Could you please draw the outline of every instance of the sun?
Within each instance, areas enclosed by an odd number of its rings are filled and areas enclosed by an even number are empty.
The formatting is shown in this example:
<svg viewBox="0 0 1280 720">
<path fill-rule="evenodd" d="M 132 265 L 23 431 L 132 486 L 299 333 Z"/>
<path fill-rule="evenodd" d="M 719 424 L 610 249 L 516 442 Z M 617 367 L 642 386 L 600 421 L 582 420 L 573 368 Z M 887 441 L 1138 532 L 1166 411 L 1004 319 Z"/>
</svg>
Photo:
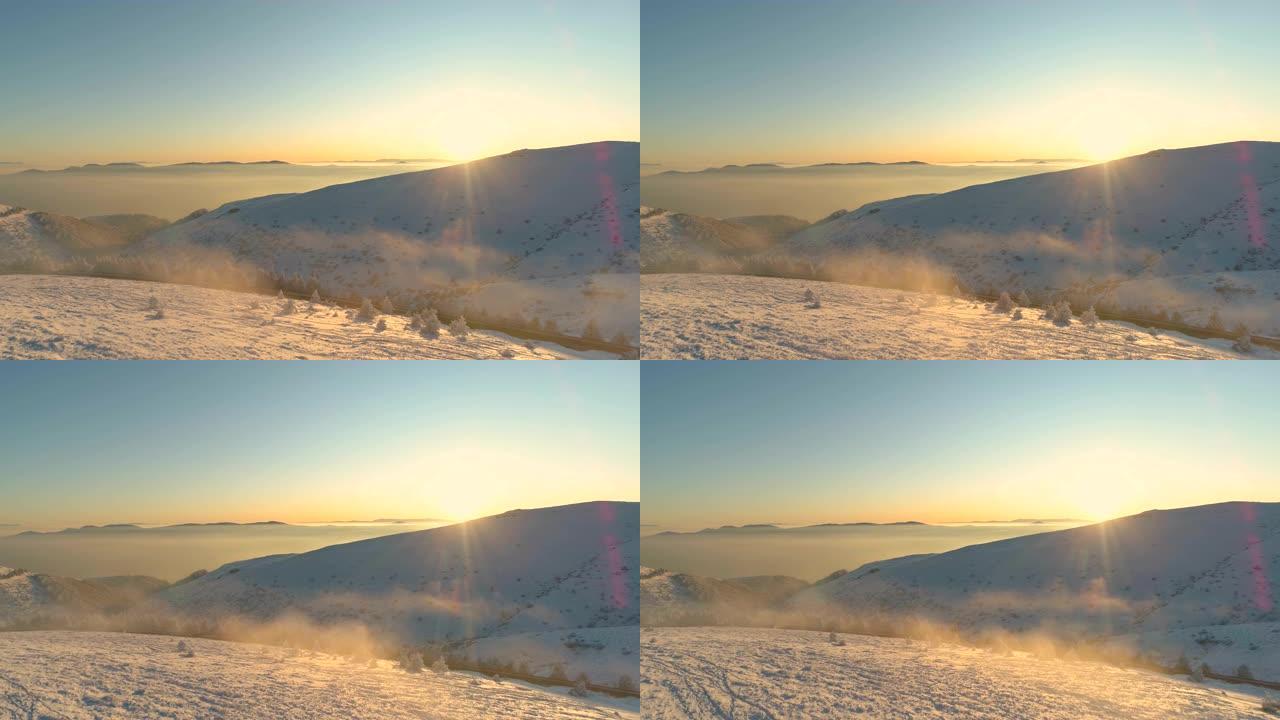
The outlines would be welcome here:
<svg viewBox="0 0 1280 720">
<path fill-rule="evenodd" d="M 1081 134 L 1078 140 L 1078 145 L 1087 158 L 1099 162 L 1104 162 L 1123 157 L 1131 153 L 1129 139 L 1112 127 L 1103 128 L 1085 129 Z"/>
</svg>

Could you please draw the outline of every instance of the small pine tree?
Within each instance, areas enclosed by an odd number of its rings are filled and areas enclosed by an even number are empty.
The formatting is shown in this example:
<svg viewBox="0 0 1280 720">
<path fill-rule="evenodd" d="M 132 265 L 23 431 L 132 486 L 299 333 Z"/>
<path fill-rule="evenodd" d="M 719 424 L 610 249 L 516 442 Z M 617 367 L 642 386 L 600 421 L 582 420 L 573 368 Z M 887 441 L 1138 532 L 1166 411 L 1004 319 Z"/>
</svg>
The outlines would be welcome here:
<svg viewBox="0 0 1280 720">
<path fill-rule="evenodd" d="M 1223 322 L 1217 308 L 1213 308 L 1207 321 L 1207 328 L 1211 330 L 1222 331 L 1224 328 Z"/>
<path fill-rule="evenodd" d="M 386 296 L 379 302 L 379 310 L 384 313 L 389 314 L 394 314 L 396 310 L 393 303 L 388 296 Z"/>
<path fill-rule="evenodd" d="M 400 667 L 408 673 L 418 673 L 422 671 L 424 666 L 422 653 L 412 648 L 407 647 L 401 650 L 399 661 Z"/>
<path fill-rule="evenodd" d="M 563 665 L 559 663 L 555 663 L 550 672 L 549 679 L 555 680 L 566 681 L 569 679 L 568 678 Z"/>
<path fill-rule="evenodd" d="M 1021 289 L 1015 299 L 1019 306 L 1026 307 L 1030 305 L 1031 303 L 1030 299 L 1025 289 Z"/>
<path fill-rule="evenodd" d="M 591 317 L 588 321 L 582 332 L 581 336 L 583 339 L 594 340 L 603 340 L 602 335 L 598 325 L 595 319 Z"/>
<path fill-rule="evenodd" d="M 386 330 L 387 326 L 385 318 L 379 318 L 377 323 L 375 326 L 375 332 L 382 332 Z"/>
<path fill-rule="evenodd" d="M 450 323 L 448 327 L 450 333 L 455 336 L 461 338 L 466 338 L 470 331 L 464 316 L 460 315 Z"/>
<path fill-rule="evenodd" d="M 1007 314 L 1014 309 L 1014 303 L 1008 292 L 1001 292 L 997 301 L 993 307 L 993 312 Z"/>
<path fill-rule="evenodd" d="M 618 345 L 629 345 L 630 341 L 627 335 L 622 331 L 618 331 L 610 340 L 611 343 Z"/>
<path fill-rule="evenodd" d="M 318 289 L 314 289 L 310 297 L 310 303 L 313 305 L 321 303 L 321 298 L 318 292 Z"/>
<path fill-rule="evenodd" d="M 585 674 L 580 674 L 569 694 L 576 697 L 585 697 L 589 694 L 588 683 Z"/>
<path fill-rule="evenodd" d="M 806 288 L 803 299 L 806 307 L 810 309 L 819 309 L 821 306 L 821 302 L 816 293 L 810 289 Z"/>
<path fill-rule="evenodd" d="M 1093 306 L 1090 306 L 1081 316 L 1080 320 L 1085 326 L 1092 327 L 1097 325 L 1099 321 L 1097 314 Z"/>
<path fill-rule="evenodd" d="M 619 690 L 627 692 L 636 692 L 636 686 L 634 680 L 628 675 L 624 674 L 619 677 L 616 687 Z"/>
<path fill-rule="evenodd" d="M 1236 670 L 1235 674 L 1238 678 L 1247 679 L 1254 679 L 1251 671 L 1247 664 L 1241 664 Z"/>
<path fill-rule="evenodd" d="M 1237 336 L 1232 346 L 1235 351 L 1242 353 L 1251 353 L 1253 350 L 1252 339 L 1249 332 L 1246 330 Z"/>
<path fill-rule="evenodd" d="M 290 315 L 296 313 L 296 307 L 294 299 L 288 299 L 278 314 L 281 315 Z"/>
<path fill-rule="evenodd" d="M 377 314 L 377 312 L 372 303 L 368 298 L 362 298 L 362 303 L 359 311 L 356 316 L 356 319 L 360 321 L 372 321 Z"/>
<path fill-rule="evenodd" d="M 447 674 L 450 670 L 445 658 L 442 656 L 435 659 L 435 660 L 431 665 L 431 669 L 434 674 L 441 675 Z"/>
<path fill-rule="evenodd" d="M 1011 316 L 1011 320 L 1017 321 L 1023 319 L 1022 308 L 1016 308 L 1013 312 Z"/>
</svg>

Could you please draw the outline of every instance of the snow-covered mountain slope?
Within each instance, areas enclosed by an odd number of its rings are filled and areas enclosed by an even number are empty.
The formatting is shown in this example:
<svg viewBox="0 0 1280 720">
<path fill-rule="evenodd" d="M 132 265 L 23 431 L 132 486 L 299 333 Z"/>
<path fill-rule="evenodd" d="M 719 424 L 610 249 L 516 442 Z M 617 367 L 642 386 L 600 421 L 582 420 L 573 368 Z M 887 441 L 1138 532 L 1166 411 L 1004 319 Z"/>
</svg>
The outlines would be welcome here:
<svg viewBox="0 0 1280 720">
<path fill-rule="evenodd" d="M 737 271 L 740 266 L 737 258 L 766 250 L 808 225 L 805 221 L 786 216 L 755 216 L 723 220 L 650 208 L 642 208 L 640 223 L 641 249 L 641 270 L 647 272 L 678 271 Z"/>
<path fill-rule="evenodd" d="M 636 273 L 638 254 L 638 143 L 599 142 L 547 149 L 524 150 L 459 165 L 335 185 L 305 193 L 266 196 L 228 203 L 210 212 L 157 233 L 134 251 L 151 257 L 220 258 L 315 282 L 323 295 L 406 298 L 423 292 L 515 281 L 537 284 L 550 279 L 616 272 Z"/>
<path fill-rule="evenodd" d="M 113 229 L 120 234 L 123 242 L 127 244 L 138 241 L 155 232 L 171 224 L 168 220 L 147 214 L 114 214 L 110 215 L 91 216 L 84 218 L 85 222 Z"/>
<path fill-rule="evenodd" d="M 0 629 L 63 613 L 72 614 L 116 610 L 127 607 L 156 589 L 166 584 L 154 578 L 105 578 L 97 580 L 84 580 L 31 572 L 20 569 L 0 566 Z"/>
<path fill-rule="evenodd" d="M 640 586 L 642 615 L 645 625 L 657 625 L 682 622 L 694 616 L 730 610 L 747 611 L 775 607 L 810 584 L 802 580 L 785 576 L 762 576 L 722 579 L 683 573 L 674 573 L 652 568 L 642 568 Z"/>
<path fill-rule="evenodd" d="M 935 295 L 837 283 L 736 275 L 690 274 L 646 274 L 641 276 L 642 359 L 969 359 L 1203 359 L 1275 356 L 1258 346 L 1247 356 L 1232 350 L 1232 341 L 1199 339 L 1163 330 L 1155 334 L 1127 323 L 1104 321 L 1091 326 L 1074 320 L 1066 327 L 1044 319 L 1042 310 L 1026 308 L 1015 314 L 991 312 L 989 304 L 967 302 Z M 813 289 L 822 305 L 811 309 L 803 295 Z"/>
<path fill-rule="evenodd" d="M 847 610 L 921 616 L 968 629 L 994 627 L 1017 631 L 1042 630 L 1056 634 L 1107 635 L 1179 630 L 1196 627 L 1279 621 L 1280 611 L 1270 578 L 1280 578 L 1280 503 L 1231 502 L 1171 510 L 1156 510 L 1092 525 L 971 546 L 902 563 L 850 573 L 797 595 L 796 607 L 833 605 Z"/>
<path fill-rule="evenodd" d="M 150 282 L 83 277 L 32 275 L 0 275 L 0 359 L 533 359 L 614 358 L 612 354 L 595 351 L 574 351 L 551 343 L 526 341 L 496 331 L 472 330 L 464 336 L 443 330 L 431 338 L 409 328 L 410 318 L 389 314 L 370 321 L 359 320 L 354 309 L 297 301 L 294 312 L 284 315 L 288 302 L 256 294 Z M 149 307 L 152 295 L 164 304 L 163 318 Z M 378 330 L 378 319 L 385 321 L 386 328 Z"/>
<path fill-rule="evenodd" d="M 639 717 L 639 703 L 592 694 L 584 698 L 570 697 L 564 688 L 545 688 L 512 681 L 499 681 L 471 673 L 408 673 L 386 660 L 374 661 L 264 645 L 125 633 L 19 632 L 0 634 L 0 718 L 129 719 L 137 720 L 227 718 L 250 720 L 288 718 L 349 718 L 353 720 L 405 720 L 427 718 L 447 720 L 526 718 L 533 720 L 583 720 Z"/>
<path fill-rule="evenodd" d="M 1092 285 L 1099 295 L 1106 288 L 1097 286 L 1135 278 L 1186 276 L 1218 272 L 1280 269 L 1280 215 L 1280 143 L 1249 141 L 1153 152 L 1092 166 L 976 185 L 903 203 L 867 205 L 800 232 L 785 244 L 789 253 L 820 260 L 836 253 L 873 249 L 933 261 L 974 290 L 1049 291 Z"/>
<path fill-rule="evenodd" d="M 204 616 L 238 615 L 256 619 L 273 618 L 287 611 L 301 611 L 317 622 L 358 621 L 380 635 L 403 643 L 449 641 L 566 629 L 638 625 L 638 503 L 593 502 L 531 510 L 520 510 L 439 528 L 337 545 L 297 555 L 278 555 L 232 563 L 161 593 L 160 597 L 184 612 Z"/>
<path fill-rule="evenodd" d="M 1134 720 L 1164 720 L 1168 718 L 1261 719 L 1271 717 L 1261 710 L 1262 698 L 1244 686 L 1192 683 L 1181 678 L 1087 662 L 1040 658 L 1021 653 L 1003 654 L 957 645 L 843 634 L 832 644 L 827 633 L 770 629 L 728 628 L 647 628 L 643 630 L 641 700 L 645 717 L 657 720 L 725 720 L 755 718 L 964 718 L 968 720 L 1076 720 L 1080 718 L 1128 718 Z"/>
<path fill-rule="evenodd" d="M 105 252 L 119 250 L 137 238 L 141 221 L 92 221 L 0 204 L 0 268 L 69 260 L 74 257 L 89 257 Z"/>
</svg>

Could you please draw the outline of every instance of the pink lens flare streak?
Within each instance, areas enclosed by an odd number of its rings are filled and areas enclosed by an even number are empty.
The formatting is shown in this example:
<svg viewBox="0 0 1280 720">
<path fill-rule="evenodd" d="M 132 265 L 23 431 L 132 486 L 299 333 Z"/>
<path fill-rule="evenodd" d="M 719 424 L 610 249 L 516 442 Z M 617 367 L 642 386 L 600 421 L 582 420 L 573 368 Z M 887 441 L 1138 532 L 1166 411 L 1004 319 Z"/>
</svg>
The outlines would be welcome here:
<svg viewBox="0 0 1280 720">
<path fill-rule="evenodd" d="M 623 569 L 621 555 L 616 537 L 611 534 L 605 533 L 602 539 L 608 556 L 611 585 L 611 599 L 615 608 L 627 608 L 630 604 L 623 576 Z M 600 503 L 599 508 L 600 520 L 604 526 L 612 524 L 616 517 L 616 509 L 610 503 Z"/>
<path fill-rule="evenodd" d="M 1267 245 L 1265 228 L 1260 210 L 1259 194 L 1256 181 L 1252 173 L 1243 170 L 1240 179 L 1243 194 L 1249 232 L 1249 242 L 1254 247 L 1263 247 Z M 1251 151 L 1247 143 L 1242 142 L 1237 144 L 1237 158 L 1241 165 L 1247 167 L 1252 160 Z"/>
<path fill-rule="evenodd" d="M 621 225 L 617 209 L 617 201 L 612 176 L 603 169 L 598 175 L 597 179 L 606 214 L 606 220 L 610 245 L 614 248 L 619 248 L 622 244 Z M 607 144 L 600 143 L 595 146 L 595 154 L 597 162 L 603 165 L 608 162 L 611 154 Z"/>
<path fill-rule="evenodd" d="M 1274 602 L 1269 581 L 1266 575 L 1266 570 L 1261 538 L 1255 532 L 1249 532 L 1246 541 L 1253 582 L 1254 599 L 1255 605 L 1261 612 L 1270 612 L 1274 606 Z M 1246 524 L 1252 524 L 1256 518 L 1256 509 L 1251 505 L 1245 505 L 1242 511 Z"/>
</svg>

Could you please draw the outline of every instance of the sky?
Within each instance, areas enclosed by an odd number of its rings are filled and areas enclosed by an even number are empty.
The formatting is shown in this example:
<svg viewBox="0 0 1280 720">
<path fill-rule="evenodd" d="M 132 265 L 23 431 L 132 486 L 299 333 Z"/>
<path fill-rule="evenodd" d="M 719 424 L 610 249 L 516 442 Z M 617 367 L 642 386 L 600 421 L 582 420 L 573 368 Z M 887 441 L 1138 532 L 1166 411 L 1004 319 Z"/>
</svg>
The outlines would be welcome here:
<svg viewBox="0 0 1280 720">
<path fill-rule="evenodd" d="M 388 518 L 443 518 L 462 520 L 501 512 L 593 500 L 639 501 L 638 370 L 634 363 L 311 362 L 136 362 L 0 363 L 5 433 L 0 433 L 0 522 L 45 529 L 112 523 L 246 522 L 272 520 L 295 523 Z"/>
<path fill-rule="evenodd" d="M 685 168 L 756 162 L 798 163 L 920 160 L 930 162 L 1056 158 L 1112 159 L 1160 148 L 1185 147 L 1237 140 L 1280 140 L 1280 85 L 1273 77 L 1280 53 L 1274 30 L 1280 23 L 1280 3 L 1264 0 L 1215 3 L 1198 0 L 1085 0 L 1069 3 L 980 0 L 969 2 L 882 1 L 642 0 L 642 76 L 643 158 L 646 163 Z"/>
<path fill-rule="evenodd" d="M 1039 518 L 1106 519 L 1158 508 L 1172 508 L 1235 500 L 1280 502 L 1280 485 L 1275 478 L 1275 409 L 1280 406 L 1280 373 L 1269 363 L 1153 362 L 919 362 L 825 361 L 679 362 L 645 362 L 642 367 L 641 458 L 643 469 L 642 518 L 648 527 L 696 529 L 727 524 L 918 521 L 932 523 Z"/>
<path fill-rule="evenodd" d="M 105 162 L 253 161 L 275 159 L 293 162 L 395 158 L 472 159 L 523 148 L 639 138 L 639 0 L 475 0 L 468 2 L 350 2 L 343 0 L 168 2 L 153 0 L 0 0 L 0 14 L 8 31 L 0 48 L 0 161 L 42 166 Z"/>
</svg>

